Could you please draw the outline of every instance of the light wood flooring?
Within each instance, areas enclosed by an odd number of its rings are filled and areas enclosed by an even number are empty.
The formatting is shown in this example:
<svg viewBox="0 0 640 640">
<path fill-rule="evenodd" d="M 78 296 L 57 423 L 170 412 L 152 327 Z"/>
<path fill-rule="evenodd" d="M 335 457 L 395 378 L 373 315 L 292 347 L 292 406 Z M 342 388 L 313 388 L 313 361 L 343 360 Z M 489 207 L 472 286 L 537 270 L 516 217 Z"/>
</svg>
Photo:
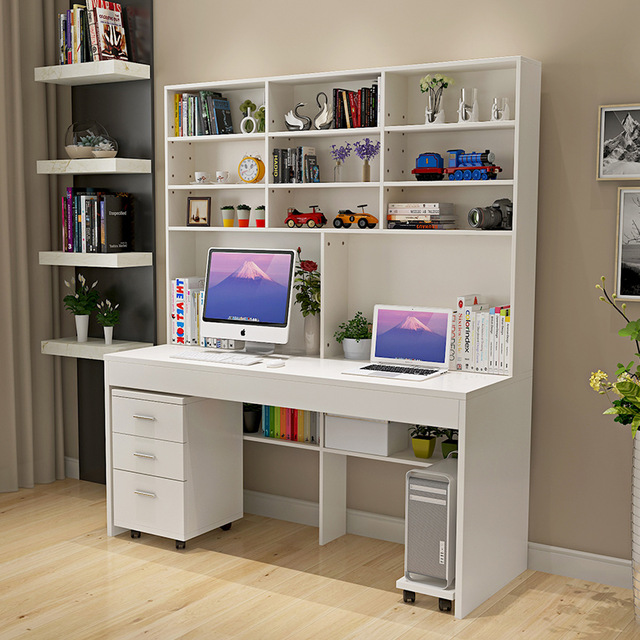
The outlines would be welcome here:
<svg viewBox="0 0 640 640">
<path fill-rule="evenodd" d="M 404 604 L 394 581 L 402 575 L 403 549 L 401 545 L 348 535 L 320 548 L 315 528 L 249 515 L 239 521 L 227 532 L 217 530 L 188 542 L 186 550 L 177 552 L 173 541 L 146 535 L 133 541 L 127 533 L 111 539 L 106 536 L 104 486 L 74 480 L 67 480 L 0 496 L 0 639 L 26 638 L 77 640 L 149 638 L 162 639 L 340 640 L 347 637 L 368 640 L 421 639 L 500 640 L 518 637 L 528 640 L 565 639 L 640 639 L 640 627 L 633 619 L 631 591 L 528 570 L 462 621 L 438 610 L 436 599 L 418 595 L 415 605 Z"/>
</svg>

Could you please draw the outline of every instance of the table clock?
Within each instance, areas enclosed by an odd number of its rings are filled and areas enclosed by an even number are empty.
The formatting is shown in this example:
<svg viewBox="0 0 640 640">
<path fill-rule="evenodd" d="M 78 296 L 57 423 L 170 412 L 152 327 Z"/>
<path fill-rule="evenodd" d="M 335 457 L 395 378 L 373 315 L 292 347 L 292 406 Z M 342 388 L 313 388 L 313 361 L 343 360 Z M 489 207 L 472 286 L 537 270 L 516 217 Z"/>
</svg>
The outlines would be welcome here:
<svg viewBox="0 0 640 640">
<path fill-rule="evenodd" d="M 238 169 L 238 174 L 241 180 L 248 183 L 257 183 L 265 176 L 265 167 L 264 163 L 259 156 L 246 155 L 239 164 Z"/>
</svg>

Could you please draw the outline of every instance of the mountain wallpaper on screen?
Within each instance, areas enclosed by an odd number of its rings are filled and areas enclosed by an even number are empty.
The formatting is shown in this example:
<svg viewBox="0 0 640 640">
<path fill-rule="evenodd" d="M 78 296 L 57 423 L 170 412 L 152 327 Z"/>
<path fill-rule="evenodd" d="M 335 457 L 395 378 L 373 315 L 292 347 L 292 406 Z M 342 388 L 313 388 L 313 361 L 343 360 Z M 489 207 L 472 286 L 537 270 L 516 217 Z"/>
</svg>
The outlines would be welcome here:
<svg viewBox="0 0 640 640">
<path fill-rule="evenodd" d="M 430 317 L 435 314 L 407 314 L 401 321 L 388 328 L 379 329 L 376 345 L 376 356 L 379 357 L 411 359 L 432 362 L 443 362 L 446 354 L 446 338 L 444 333 L 428 326 Z"/>
<path fill-rule="evenodd" d="M 246 318 L 251 321 L 281 324 L 285 323 L 288 293 L 287 287 L 276 282 L 253 261 L 247 260 L 232 273 L 216 285 L 210 287 L 207 296 L 207 317 L 221 319 Z"/>
</svg>

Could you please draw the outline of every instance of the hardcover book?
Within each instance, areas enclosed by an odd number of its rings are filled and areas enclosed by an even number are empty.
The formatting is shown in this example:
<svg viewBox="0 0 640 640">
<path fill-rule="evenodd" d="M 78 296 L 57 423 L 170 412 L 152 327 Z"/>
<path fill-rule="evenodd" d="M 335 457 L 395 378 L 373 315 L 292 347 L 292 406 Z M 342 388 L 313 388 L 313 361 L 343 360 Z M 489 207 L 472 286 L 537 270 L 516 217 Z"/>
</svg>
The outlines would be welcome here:
<svg viewBox="0 0 640 640">
<path fill-rule="evenodd" d="M 100 204 L 101 226 L 101 252 L 106 253 L 133 251 L 133 211 L 132 200 L 128 193 L 117 195 L 104 195 L 101 199 Z"/>
<path fill-rule="evenodd" d="M 124 23 L 121 4 L 107 0 L 87 0 L 89 30 L 93 60 L 102 60 L 113 59 L 128 60 Z"/>
</svg>

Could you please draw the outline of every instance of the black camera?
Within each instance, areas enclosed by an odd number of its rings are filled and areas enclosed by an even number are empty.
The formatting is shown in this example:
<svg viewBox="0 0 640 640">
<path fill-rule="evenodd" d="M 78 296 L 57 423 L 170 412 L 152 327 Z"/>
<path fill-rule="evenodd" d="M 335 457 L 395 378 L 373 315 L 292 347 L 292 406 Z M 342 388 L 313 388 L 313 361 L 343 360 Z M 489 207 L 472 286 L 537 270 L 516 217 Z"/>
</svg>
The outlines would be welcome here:
<svg viewBox="0 0 640 640">
<path fill-rule="evenodd" d="M 494 200 L 493 204 L 487 207 L 477 207 L 470 210 L 468 216 L 468 223 L 472 228 L 483 229 L 493 229 L 512 230 L 513 205 L 510 199 L 506 198 Z"/>
</svg>

